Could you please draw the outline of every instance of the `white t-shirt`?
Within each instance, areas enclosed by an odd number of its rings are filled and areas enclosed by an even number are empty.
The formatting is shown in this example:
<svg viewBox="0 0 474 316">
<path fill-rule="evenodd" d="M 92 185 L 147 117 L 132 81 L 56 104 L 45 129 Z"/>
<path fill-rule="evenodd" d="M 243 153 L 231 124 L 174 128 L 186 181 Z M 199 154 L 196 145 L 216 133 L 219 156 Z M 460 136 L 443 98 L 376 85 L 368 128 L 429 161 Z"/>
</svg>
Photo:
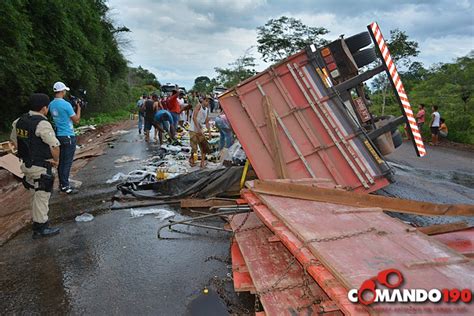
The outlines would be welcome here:
<svg viewBox="0 0 474 316">
<path fill-rule="evenodd" d="M 433 122 L 431 127 L 439 127 L 440 125 L 440 115 L 438 111 L 436 111 L 433 113 L 434 117 Z"/>
<path fill-rule="evenodd" d="M 205 108 L 201 106 L 197 115 L 197 121 L 200 126 L 204 125 L 208 116 L 209 110 L 209 108 L 207 107 Z M 190 124 L 190 131 L 197 132 L 196 126 L 195 126 L 193 117 L 192 119 L 191 117 Z"/>
<path fill-rule="evenodd" d="M 186 104 L 183 98 L 178 98 L 178 102 L 180 106 L 180 108 L 182 111 L 185 106 L 186 108 Z M 187 117 L 186 112 L 184 111 L 180 113 L 180 117 L 179 120 L 182 121 L 186 121 Z"/>
</svg>

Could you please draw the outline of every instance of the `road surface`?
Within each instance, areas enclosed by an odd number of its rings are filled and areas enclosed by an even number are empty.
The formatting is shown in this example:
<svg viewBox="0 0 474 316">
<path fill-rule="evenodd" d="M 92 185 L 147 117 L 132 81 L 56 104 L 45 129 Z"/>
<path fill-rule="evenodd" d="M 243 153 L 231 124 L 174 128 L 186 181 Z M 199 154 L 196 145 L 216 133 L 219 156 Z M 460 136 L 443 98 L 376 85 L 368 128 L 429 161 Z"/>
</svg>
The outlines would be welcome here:
<svg viewBox="0 0 474 316">
<path fill-rule="evenodd" d="M 130 210 L 100 212 L 91 223 L 76 223 L 70 219 L 79 210 L 104 209 L 116 189 L 113 184 L 107 186 L 104 182 L 118 171 L 127 172 L 139 166 L 139 162 L 131 162 L 119 168 L 112 162 L 123 155 L 134 156 L 141 159 L 151 156 L 158 150 L 156 146 L 144 144 L 133 129 L 129 134 L 123 135 L 106 154 L 93 160 L 75 177 L 83 183 L 82 193 L 74 197 L 54 196 L 53 216 L 60 220 L 69 219 L 60 224 L 63 233 L 49 239 L 32 241 L 30 231 L 24 231 L 2 247 L 0 255 L 0 310 L 7 314 L 55 314 L 178 315 L 209 315 L 211 309 L 214 315 L 224 315 L 230 312 L 241 314 L 247 312 L 253 304 L 251 297 L 244 295 L 236 296 L 227 275 L 230 271 L 227 264 L 212 258 L 224 258 L 228 257 L 229 237 L 227 233 L 207 232 L 200 229 L 184 228 L 185 234 L 166 232 L 166 236 L 176 238 L 171 240 L 156 240 L 156 229 L 162 223 L 152 215 L 131 219 Z M 428 157 L 421 159 L 416 157 L 410 144 L 405 143 L 398 151 L 388 157 L 396 172 L 395 178 L 396 182 L 383 190 L 382 194 L 435 202 L 474 203 L 474 167 L 472 153 L 443 148 L 428 148 Z M 408 219 L 423 224 L 456 219 L 409 217 L 400 217 Z M 202 295 L 203 289 L 210 286 L 210 294 Z M 171 209 L 180 217 L 180 211 Z"/>
</svg>

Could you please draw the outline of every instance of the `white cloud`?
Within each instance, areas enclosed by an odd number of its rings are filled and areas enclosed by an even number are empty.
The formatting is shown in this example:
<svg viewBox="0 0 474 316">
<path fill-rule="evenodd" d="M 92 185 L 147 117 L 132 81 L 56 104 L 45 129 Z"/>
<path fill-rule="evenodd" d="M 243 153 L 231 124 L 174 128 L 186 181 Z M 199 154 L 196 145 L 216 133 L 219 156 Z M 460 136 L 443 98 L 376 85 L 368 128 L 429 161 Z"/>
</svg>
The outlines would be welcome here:
<svg viewBox="0 0 474 316">
<path fill-rule="evenodd" d="M 364 31 L 370 22 L 377 20 L 387 38 L 391 29 L 398 28 L 407 32 L 410 38 L 419 42 L 421 53 L 417 60 L 422 62 L 427 66 L 439 62 L 448 62 L 474 49 L 474 24 L 472 16 L 472 0 L 420 0 L 416 2 L 404 0 L 394 3 L 388 0 L 375 2 L 370 0 L 342 1 L 324 3 L 307 0 L 292 2 L 281 0 L 244 0 L 240 1 L 214 0 L 108 0 L 112 10 L 112 16 L 118 24 L 128 26 L 132 31 L 129 36 L 134 49 L 125 53 L 134 66 L 141 65 L 155 73 L 160 81 L 176 83 L 191 87 L 195 77 L 202 75 L 215 76 L 214 67 L 224 67 L 239 57 L 250 47 L 256 45 L 256 27 L 265 24 L 268 19 L 286 15 L 298 18 L 308 25 L 326 27 L 330 32 L 325 38 L 334 40 L 341 34 L 348 36 Z M 268 65 L 258 59 L 258 70 L 262 70 Z M 254 48 L 255 57 L 260 57 Z"/>
</svg>

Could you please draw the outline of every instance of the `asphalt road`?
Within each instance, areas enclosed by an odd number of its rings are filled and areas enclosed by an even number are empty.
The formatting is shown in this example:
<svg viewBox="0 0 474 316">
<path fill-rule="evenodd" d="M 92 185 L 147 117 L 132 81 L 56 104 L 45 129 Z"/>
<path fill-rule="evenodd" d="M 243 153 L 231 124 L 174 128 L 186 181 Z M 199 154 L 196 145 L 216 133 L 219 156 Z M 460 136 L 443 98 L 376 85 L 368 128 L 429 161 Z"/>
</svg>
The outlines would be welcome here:
<svg viewBox="0 0 474 316">
<path fill-rule="evenodd" d="M 74 196 L 54 195 L 52 212 L 62 229 L 61 234 L 48 239 L 32 241 L 30 230 L 22 232 L 2 247 L 0 253 L 0 314 L 85 314 L 102 315 L 106 314 L 125 315 L 206 315 L 226 315 L 230 312 L 242 313 L 247 311 L 244 306 L 253 306 L 253 301 L 249 295 L 236 295 L 228 275 L 231 270 L 227 263 L 214 259 L 226 259 L 229 253 L 229 233 L 210 231 L 188 227 L 179 228 L 184 234 L 165 231 L 164 235 L 174 239 L 158 240 L 156 236 L 157 229 L 163 222 L 151 215 L 132 219 L 130 209 L 105 212 L 100 212 L 91 222 L 77 223 L 70 218 L 78 212 L 105 208 L 115 191 L 115 184 L 105 184 L 115 173 L 132 171 L 141 165 L 139 161 L 116 165 L 113 160 L 125 155 L 143 159 L 155 155 L 159 147 L 143 143 L 134 129 L 128 134 L 123 135 L 106 154 L 95 159 L 79 172 L 75 179 L 84 182 L 80 193 Z M 164 207 L 175 212 L 175 219 L 184 218 L 179 209 Z M 223 225 L 221 219 L 208 224 Z M 204 287 L 211 289 L 207 295 L 203 294 Z"/>
<path fill-rule="evenodd" d="M 235 294 L 227 275 L 231 270 L 227 264 L 212 258 L 227 258 L 229 246 L 229 234 L 192 228 L 181 228 L 184 233 L 164 232 L 171 240 L 157 240 L 156 229 L 162 222 L 151 215 L 131 219 L 130 210 L 100 212 L 92 222 L 79 223 L 69 220 L 78 212 L 107 208 L 108 202 L 115 191 L 114 184 L 106 185 L 105 181 L 120 171 L 124 173 L 139 167 L 140 162 L 130 162 L 119 167 L 112 161 L 124 155 L 132 156 L 142 159 L 152 156 L 157 150 L 157 146 L 143 144 L 134 129 L 130 134 L 123 135 L 106 154 L 93 160 L 75 177 L 83 183 L 81 193 L 73 197 L 56 195 L 53 199 L 52 215 L 61 222 L 62 231 L 60 235 L 45 240 L 31 241 L 31 232 L 25 231 L 3 246 L 0 253 L 0 309 L 3 314 L 61 314 L 172 315 L 225 315 L 229 312 L 242 314 L 254 303 L 249 296 Z M 428 148 L 428 158 L 417 158 L 411 145 L 405 142 L 398 151 L 388 157 L 396 171 L 394 183 L 380 192 L 385 195 L 437 202 L 462 203 L 474 203 L 474 166 L 472 153 L 443 148 Z M 457 219 L 398 216 L 403 219 L 414 221 L 421 225 Z M 183 217 L 179 209 L 167 209 L 174 211 L 178 219 Z M 208 295 L 202 294 L 205 287 L 212 289 Z M 222 225 L 219 221 L 212 224 Z"/>
</svg>

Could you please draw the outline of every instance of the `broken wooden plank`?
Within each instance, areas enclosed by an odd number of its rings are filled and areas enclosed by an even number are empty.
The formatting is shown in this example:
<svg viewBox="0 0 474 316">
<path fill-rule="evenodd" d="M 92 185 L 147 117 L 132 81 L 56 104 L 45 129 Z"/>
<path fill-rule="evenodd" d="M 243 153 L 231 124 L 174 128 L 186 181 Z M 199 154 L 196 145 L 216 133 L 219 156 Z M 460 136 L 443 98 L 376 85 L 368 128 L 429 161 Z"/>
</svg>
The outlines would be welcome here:
<svg viewBox="0 0 474 316">
<path fill-rule="evenodd" d="M 3 168 L 7 170 L 17 177 L 22 178 L 23 178 L 23 173 L 20 168 L 21 164 L 20 159 L 11 153 L 4 156 L 0 157 L 0 168 Z"/>
<path fill-rule="evenodd" d="M 469 229 L 458 231 L 440 234 L 434 235 L 431 238 L 435 239 L 467 257 L 474 258 L 474 228 L 469 228 Z"/>
<path fill-rule="evenodd" d="M 369 313 L 365 307 L 354 304 L 348 300 L 347 289 L 330 273 L 298 238 L 298 237 L 287 228 L 270 210 L 266 205 L 261 202 L 255 194 L 247 190 L 243 190 L 242 195 L 263 223 L 280 239 L 282 243 L 302 265 L 307 267 L 307 271 L 316 281 L 328 295 L 334 303 L 340 306 L 340 310 L 346 315 L 368 315 Z"/>
<path fill-rule="evenodd" d="M 396 212 L 423 215 L 431 215 L 439 216 L 446 215 L 453 216 L 457 215 L 470 216 L 474 216 L 474 205 L 462 204 L 440 204 L 380 196 L 319 187 L 316 185 L 309 185 L 282 183 L 269 180 L 255 180 L 251 189 L 254 192 L 271 195 L 338 204 L 360 207 L 379 207 L 385 210 L 391 210 Z M 248 185 L 252 186 L 252 182 Z"/>
<path fill-rule="evenodd" d="M 417 230 L 428 235 L 435 235 L 444 233 L 457 231 L 462 230 L 469 228 L 469 227 L 468 223 L 467 223 L 463 221 L 459 222 L 444 224 L 439 224 L 422 227 L 418 227 Z"/>
<path fill-rule="evenodd" d="M 354 213 L 345 213 L 335 214 L 331 211 L 341 208 L 353 208 L 353 207 L 307 200 L 282 197 L 270 195 L 258 194 L 258 199 L 266 205 L 276 217 L 284 223 L 325 267 L 348 289 L 358 288 L 366 280 L 376 276 L 381 271 L 395 267 L 399 269 L 403 275 L 405 281 L 400 289 L 427 288 L 471 288 L 472 278 L 466 277 L 474 274 L 472 262 L 460 254 L 430 237 L 418 232 L 407 232 L 407 225 L 397 219 L 393 218 L 382 212 Z M 449 264 L 436 264 L 443 261 L 436 258 L 449 258 Z M 396 304 L 392 306 L 407 306 L 415 308 L 413 304 Z M 472 314 L 474 306 L 465 306 Z M 417 265 L 412 265 L 410 269 L 406 267 L 411 263 L 421 263 Z M 436 262 L 433 264 L 424 265 L 428 262 Z M 381 304 L 382 308 L 389 305 Z"/>
<path fill-rule="evenodd" d="M 324 306 L 331 306 L 329 297 L 309 275 L 305 277 L 303 269 L 284 246 L 280 243 L 269 243 L 268 238 L 274 234 L 261 222 L 255 214 L 250 213 L 250 215 L 242 214 L 236 215 L 232 218 L 231 225 L 234 230 L 244 222 L 240 231 L 235 232 L 235 237 L 244 258 L 258 295 L 267 315 L 297 314 L 306 315 L 311 315 L 319 313 L 325 313 Z M 331 310 L 332 315 L 343 315 L 340 311 Z M 306 291 L 311 292 L 311 295 L 305 295 Z M 324 302 L 323 306 L 315 302 Z"/>
<path fill-rule="evenodd" d="M 234 288 L 236 292 L 248 292 L 255 293 L 255 288 L 244 259 L 241 253 L 238 245 L 236 241 L 232 239 L 231 252 L 232 266 L 233 280 Z"/>
</svg>

